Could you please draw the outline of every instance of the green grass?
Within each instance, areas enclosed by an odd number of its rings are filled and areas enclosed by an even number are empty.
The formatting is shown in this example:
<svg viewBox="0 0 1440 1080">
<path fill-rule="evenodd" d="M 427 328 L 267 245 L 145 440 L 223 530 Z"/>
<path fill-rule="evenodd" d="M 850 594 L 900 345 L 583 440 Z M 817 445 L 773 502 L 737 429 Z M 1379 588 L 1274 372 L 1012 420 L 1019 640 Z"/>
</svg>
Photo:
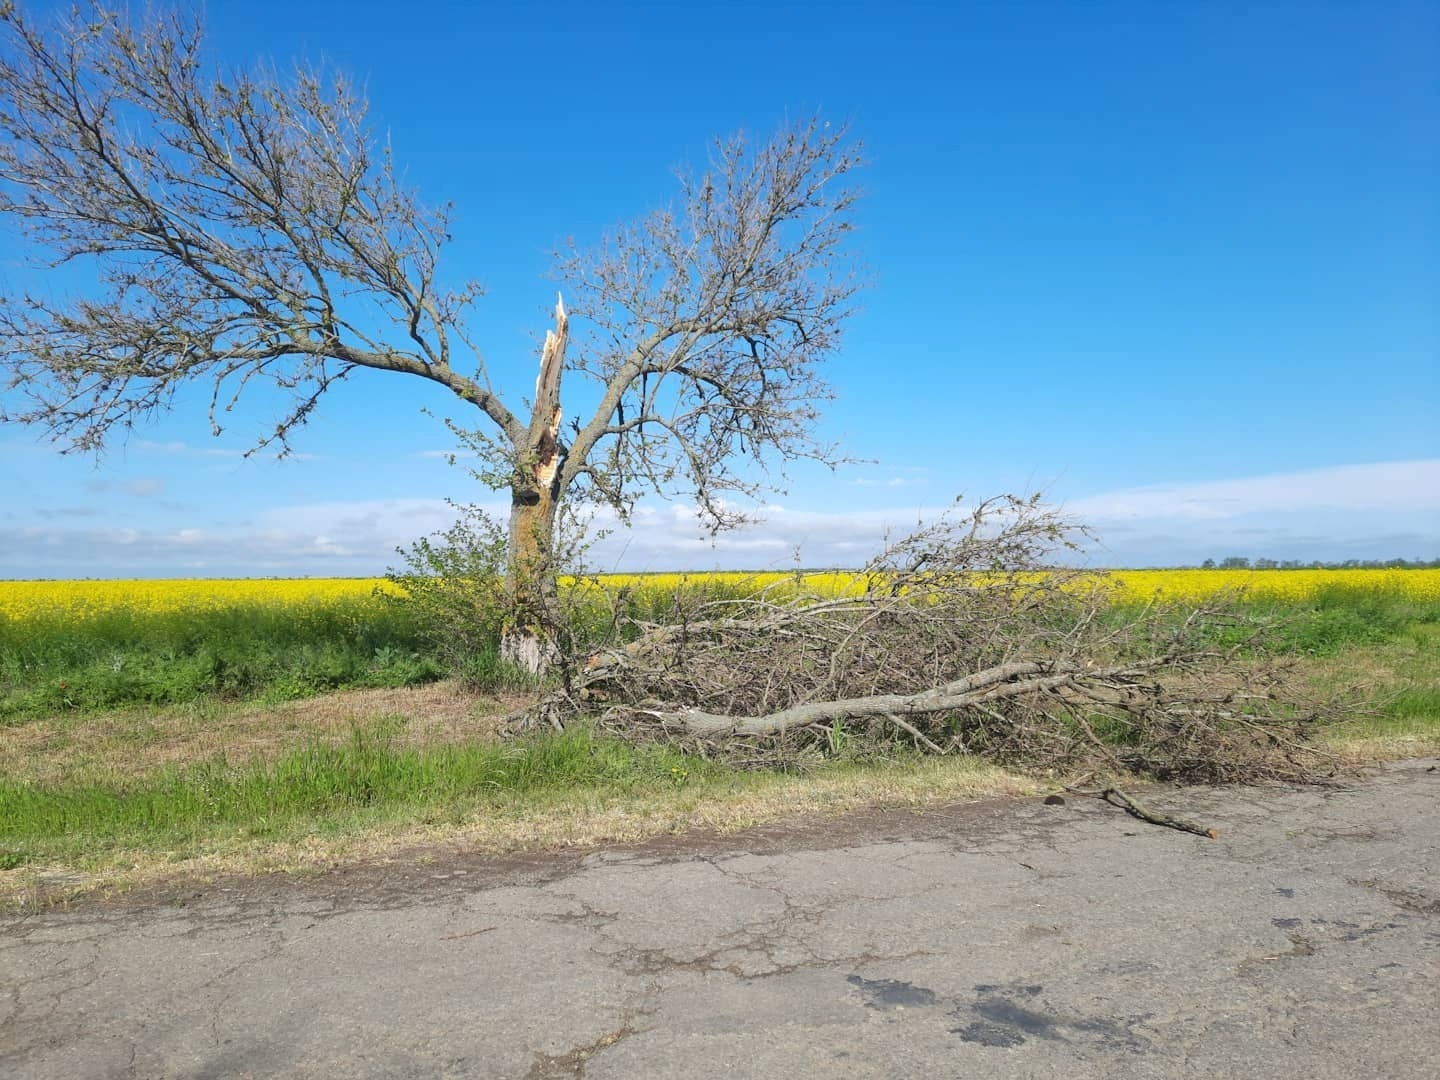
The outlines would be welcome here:
<svg viewBox="0 0 1440 1080">
<path fill-rule="evenodd" d="M 506 743 L 473 742 L 416 747 L 395 745 L 396 724 L 380 723 L 354 729 L 349 740 L 334 746 L 317 742 L 269 761 L 232 762 L 221 759 L 113 781 L 37 785 L 0 781 L 0 859 L 14 866 L 29 862 L 103 857 L 108 851 L 137 849 L 183 853 L 204 850 L 226 840 L 279 840 L 355 831 L 380 823 L 451 823 L 521 802 L 533 804 L 583 793 L 620 795 L 710 784 L 727 777 L 726 769 L 657 745 L 639 747 L 579 730 Z"/>
<path fill-rule="evenodd" d="M 409 606 L 371 598 L 281 609 L 259 605 L 218 610 L 150 615 L 122 611 L 83 621 L 40 617 L 18 620 L 0 618 L 0 726 L 67 712 L 76 714 L 132 706 L 161 706 L 207 699 L 283 701 L 349 688 L 414 686 L 448 676 L 462 677 L 477 686 L 493 689 L 513 688 L 514 676 L 504 668 L 493 645 L 469 650 L 451 665 L 442 661 Z M 1440 601 L 1409 600 L 1372 588 L 1337 584 L 1302 602 L 1242 600 L 1238 610 L 1273 623 L 1263 646 L 1268 652 L 1331 657 L 1350 647 L 1396 640 L 1417 626 L 1440 625 Z M 666 598 L 640 589 L 626 601 L 635 617 L 662 621 L 668 613 Z M 729 581 L 707 586 L 702 578 L 686 586 L 689 593 L 719 599 L 740 595 L 741 587 Z M 580 622 L 605 622 L 599 607 L 575 613 Z M 1215 635 L 1220 642 L 1239 640 L 1247 632 L 1219 629 Z"/>
<path fill-rule="evenodd" d="M 1405 631 L 1374 645 L 1352 647 L 1309 661 L 1310 680 L 1318 691 L 1347 693 L 1375 703 L 1373 709 L 1357 718 L 1336 725 L 1326 735 L 1337 746 L 1392 742 L 1397 753 L 1440 753 L 1440 623 L 1412 623 Z"/>
<path fill-rule="evenodd" d="M 135 705 L 168 705 L 206 698 L 287 700 L 344 688 L 413 686 L 443 677 L 448 672 L 428 654 L 421 630 L 402 606 L 365 600 L 283 609 L 261 606 L 150 615 L 120 612 L 82 621 L 34 617 L 22 621 L 0 619 L 0 726 L 63 712 L 81 712 Z"/>
<path fill-rule="evenodd" d="M 1329 586 L 1305 603 L 1252 602 L 1242 605 L 1244 610 L 1273 622 L 1273 628 L 1267 638 L 1266 647 L 1275 652 L 1333 657 L 1344 649 L 1359 645 L 1373 645 L 1402 638 L 1415 632 L 1417 627 L 1440 625 L 1440 600 L 1421 601 L 1399 597 L 1381 590 L 1352 586 Z"/>
<path fill-rule="evenodd" d="M 1385 590 L 1351 585 L 1328 586 L 1304 601 L 1245 598 L 1230 602 L 1227 609 L 1244 620 L 1238 625 L 1221 620 L 1213 623 L 1207 631 L 1210 641 L 1223 646 L 1255 641 L 1255 651 L 1273 655 L 1332 657 L 1354 647 L 1377 645 L 1425 632 L 1425 627 L 1440 627 L 1440 600 L 1418 600 L 1398 596 Z M 1133 618 L 1144 605 L 1124 604 L 1113 607 L 1107 618 L 1117 624 Z M 1173 615 L 1177 624 L 1186 614 L 1182 608 Z"/>
<path fill-rule="evenodd" d="M 332 743 L 301 727 L 262 757 L 223 756 L 137 770 L 125 767 L 138 747 L 176 734 L 155 726 L 162 706 L 194 710 L 200 724 L 218 723 L 231 698 L 279 700 L 342 687 L 411 685 L 439 675 L 405 609 L 359 603 L 294 614 L 249 609 L 147 619 L 115 617 L 82 626 L 0 627 L 0 724 L 44 718 L 68 732 L 103 721 L 118 733 L 88 758 L 48 772 L 49 779 L 0 778 L 0 871 L 35 873 L 47 866 L 92 867 L 109 874 L 130 865 L 331 843 L 336 851 L 424 826 L 483 831 L 491 840 L 519 821 L 545 844 L 565 835 L 632 835 L 589 828 L 597 814 L 650 814 L 654 820 L 706 819 L 706 807 L 729 806 L 727 821 L 743 821 L 749 801 L 765 802 L 765 814 L 810 800 L 828 784 L 856 801 L 913 781 L 913 791 L 954 795 L 960 761 L 862 760 L 845 749 L 854 740 L 837 725 L 832 759 L 802 778 L 734 770 L 660 746 L 638 746 L 579 730 L 504 743 L 468 737 L 416 742 L 402 719 L 368 722 Z M 1350 588 L 1330 590 L 1304 604 L 1248 603 L 1246 610 L 1277 622 L 1267 648 L 1296 657 L 1319 693 L 1355 687 L 1379 704 L 1370 715 L 1334 727 L 1325 735 L 1336 747 L 1368 745 L 1371 756 L 1440 751 L 1440 606 Z M 481 670 L 495 658 L 481 654 L 474 661 Z M 122 710 L 97 719 L 97 708 Z"/>
</svg>

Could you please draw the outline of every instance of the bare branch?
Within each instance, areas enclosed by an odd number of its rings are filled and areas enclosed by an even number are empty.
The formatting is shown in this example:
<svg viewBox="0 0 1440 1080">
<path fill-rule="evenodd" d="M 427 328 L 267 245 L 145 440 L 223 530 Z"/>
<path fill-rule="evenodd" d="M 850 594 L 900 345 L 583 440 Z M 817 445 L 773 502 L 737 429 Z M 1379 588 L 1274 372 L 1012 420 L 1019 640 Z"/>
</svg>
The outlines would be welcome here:
<svg viewBox="0 0 1440 1080">
<path fill-rule="evenodd" d="M 78 263 L 93 268 L 100 297 L 66 302 L 35 295 L 0 297 L 0 360 L 8 389 L 24 403 L 3 418 L 38 424 L 71 449 L 94 451 L 170 401 L 183 382 L 208 379 L 220 414 L 257 378 L 291 394 L 292 405 L 258 444 L 285 443 L 328 387 L 357 367 L 420 376 L 478 407 L 510 437 L 524 429 L 487 387 L 451 368 L 452 339 L 463 339 L 462 314 L 479 292 L 473 285 L 449 292 L 436 282 L 437 257 L 448 236 L 448 211 L 424 208 L 397 180 L 388 146 L 376 147 L 367 129 L 364 102 L 344 79 L 301 68 L 284 81 L 266 72 L 208 75 L 199 21 L 173 14 L 133 25 L 125 16 L 91 4 L 57 34 L 44 34 L 7 5 L 0 26 L 9 46 L 0 62 L 0 208 L 55 264 Z M 377 312 L 397 330 L 393 337 L 376 337 Z"/>
<path fill-rule="evenodd" d="M 819 404 L 830 397 L 819 367 L 838 347 L 860 280 L 845 249 L 857 192 L 845 185 L 861 159 L 844 132 L 814 119 L 787 127 L 766 143 L 755 145 L 741 136 L 717 143 L 710 167 L 700 178 L 682 174 L 679 202 L 609 236 L 596 251 L 564 254 L 560 271 L 591 330 L 578 351 L 577 367 L 605 387 L 592 417 L 575 428 L 566 480 L 589 480 L 596 494 L 622 511 L 644 490 L 692 496 L 713 526 L 733 525 L 740 519 L 729 497 L 755 495 L 768 485 L 762 470 L 772 464 L 806 457 L 833 463 L 837 452 L 813 438 Z"/>
<path fill-rule="evenodd" d="M 10 0 L 0 2 L 0 212 L 53 266 L 70 264 L 89 288 L 74 299 L 29 293 L 0 297 L 0 419 L 35 424 L 66 449 L 95 452 L 174 403 L 182 386 L 208 388 L 212 430 L 258 386 L 280 391 L 286 400 L 276 421 L 254 444 L 286 449 L 331 387 L 365 369 L 431 381 L 485 414 L 477 432 L 450 420 L 452 431 L 483 456 L 479 478 L 512 491 L 510 584 L 517 611 L 545 612 L 555 585 L 552 542 L 559 509 L 572 498 L 610 504 L 624 516 L 644 492 L 691 497 L 714 529 L 746 519 L 737 501 L 776 486 L 776 471 L 795 459 L 840 460 L 816 435 L 819 404 L 830 396 L 820 369 L 838 348 L 861 279 L 846 246 L 856 197 L 848 176 L 861 162 L 845 132 L 816 119 L 788 125 L 765 143 L 738 137 L 716 142 L 708 171 L 682 175 L 675 205 L 611 233 L 594 252 L 561 255 L 558 270 L 576 310 L 574 341 L 563 304 L 543 349 L 536 398 L 528 415 L 513 413 L 497 396 L 464 325 L 478 286 L 447 287 L 439 275 L 440 253 L 450 239 L 450 207 L 428 208 L 400 181 L 389 144 L 371 137 L 363 96 L 344 78 L 322 70 L 217 72 L 203 54 L 200 21 L 177 13 L 131 18 L 91 0 L 54 31 L 28 21 Z M 567 369 L 600 382 L 594 413 L 572 421 L 569 446 L 560 426 L 563 374 Z M 532 658 L 551 655 L 533 639 L 544 620 L 523 616 L 511 623 Z M 458 371 L 460 354 L 474 362 L 475 376 Z"/>
</svg>

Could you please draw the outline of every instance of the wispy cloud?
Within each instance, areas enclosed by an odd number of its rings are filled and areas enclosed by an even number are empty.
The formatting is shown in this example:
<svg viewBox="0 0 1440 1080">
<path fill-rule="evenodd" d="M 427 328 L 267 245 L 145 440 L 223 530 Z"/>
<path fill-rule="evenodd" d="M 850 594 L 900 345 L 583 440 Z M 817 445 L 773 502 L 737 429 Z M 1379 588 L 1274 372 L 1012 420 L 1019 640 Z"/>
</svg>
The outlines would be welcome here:
<svg viewBox="0 0 1440 1080">
<path fill-rule="evenodd" d="M 120 488 L 125 494 L 138 497 L 153 497 L 163 494 L 166 489 L 166 481 L 160 477 L 140 477 L 121 483 Z"/>
<path fill-rule="evenodd" d="M 1103 492 L 1070 501 L 1065 511 L 1095 529 L 1101 541 L 1088 556 L 1094 564 L 1135 566 L 1186 563 L 1233 554 L 1304 560 L 1440 556 L 1440 460 L 1345 466 L 1286 474 Z M 0 530 L 0 576 L 35 576 L 315 574 L 370 575 L 401 563 L 395 549 L 451 525 L 456 511 L 443 499 L 409 498 L 320 502 L 272 508 L 232 524 L 201 520 L 175 529 L 69 527 L 54 514 L 42 524 Z M 765 508 L 765 521 L 710 537 L 690 507 L 664 504 L 637 507 L 631 527 L 622 527 L 610 512 L 596 515 L 594 528 L 609 533 L 590 549 L 591 563 L 601 570 L 746 569 L 860 565 L 894 535 L 938 514 L 944 507 L 819 512 L 776 505 Z M 501 519 L 509 508 L 498 498 L 486 508 Z"/>
<path fill-rule="evenodd" d="M 196 447 L 180 441 L 157 442 L 146 440 L 141 440 L 132 445 L 139 451 L 156 454 L 235 458 L 243 457 L 246 450 L 232 447 Z"/>
<path fill-rule="evenodd" d="M 97 494 L 116 492 L 136 497 L 147 498 L 164 494 L 167 486 L 164 478 L 155 476 L 133 478 L 126 480 L 101 477 L 87 479 L 83 482 L 86 489 L 91 492 Z"/>
<path fill-rule="evenodd" d="M 870 488 L 900 488 L 925 487 L 929 485 L 934 471 L 931 467 L 880 462 L 873 462 L 858 466 L 862 474 L 851 481 L 854 486 Z"/>
<path fill-rule="evenodd" d="M 884 488 L 920 487 L 927 486 L 929 482 L 928 477 L 922 476 L 894 476 L 887 479 L 864 477 L 857 478 L 852 483 L 856 486 L 865 487 Z"/>
<path fill-rule="evenodd" d="M 40 518 L 46 520 L 73 518 L 91 518 L 99 516 L 100 512 L 98 508 L 89 506 L 72 506 L 73 507 L 38 508 L 33 512 Z"/>
<path fill-rule="evenodd" d="M 1296 472 L 1178 485 L 1160 485 L 1106 492 L 1070 501 L 1066 508 L 1088 521 L 1099 522 L 1143 519 L 1210 520 L 1231 519 L 1249 514 L 1324 511 L 1365 514 L 1440 510 L 1440 459 L 1341 466 Z"/>
<path fill-rule="evenodd" d="M 242 458 L 252 451 L 248 449 L 223 446 L 193 446 L 181 441 L 158 442 L 145 440 L 140 440 L 133 444 L 136 450 L 152 454 L 176 455 L 211 458 Z M 283 456 L 292 461 L 308 461 L 325 460 L 325 455 L 299 452 L 292 452 Z M 258 455 L 261 459 L 277 460 L 281 458 L 280 453 L 265 453 Z"/>
</svg>

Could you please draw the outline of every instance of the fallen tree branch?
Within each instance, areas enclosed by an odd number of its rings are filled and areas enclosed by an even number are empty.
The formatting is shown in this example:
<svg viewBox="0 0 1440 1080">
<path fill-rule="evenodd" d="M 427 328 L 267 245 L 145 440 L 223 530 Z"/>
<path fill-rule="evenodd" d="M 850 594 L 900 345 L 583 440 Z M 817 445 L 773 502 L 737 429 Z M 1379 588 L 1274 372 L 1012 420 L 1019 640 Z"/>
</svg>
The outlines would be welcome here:
<svg viewBox="0 0 1440 1080">
<path fill-rule="evenodd" d="M 750 593 L 677 589 L 662 609 L 626 594 L 609 614 L 606 636 L 577 644 L 574 673 L 563 691 L 506 720 L 511 733 L 588 718 L 624 738 L 669 740 L 692 752 L 788 766 L 851 744 L 872 749 L 908 743 L 927 753 L 981 755 L 1007 765 L 1067 772 L 1087 766 L 1110 774 L 1217 783 L 1314 779 L 1322 756 L 1313 733 L 1335 710 L 1297 695 L 1282 666 L 1228 643 L 1249 618 L 1221 604 L 1194 608 L 1155 601 L 1139 609 L 1115 604 L 1107 576 L 1055 568 L 1053 552 L 1068 545 L 1066 524 L 1038 502 L 1004 499 L 941 519 L 895 541 L 846 584 L 797 576 Z"/>
<path fill-rule="evenodd" d="M 1052 690 L 1065 684 L 1137 674 L 1164 661 L 1156 660 L 1138 664 L 1128 664 L 1099 669 L 1085 668 L 1073 663 L 1054 661 L 1022 661 L 999 665 L 934 688 L 911 694 L 883 694 L 838 700 L 807 702 L 761 716 L 739 716 L 711 713 L 695 708 L 663 712 L 645 711 L 658 717 L 666 727 L 678 728 L 695 737 L 716 737 L 734 735 L 779 735 L 811 724 L 870 718 L 886 718 L 900 726 L 899 717 L 961 711 L 1005 699 Z"/>
<path fill-rule="evenodd" d="M 1181 819 L 1160 814 L 1148 809 L 1118 788 L 1108 786 L 1099 797 L 1110 804 L 1124 809 L 1133 816 L 1153 824 L 1191 833 L 1213 839 L 1218 838 L 1218 832 L 1211 828 Z"/>
</svg>

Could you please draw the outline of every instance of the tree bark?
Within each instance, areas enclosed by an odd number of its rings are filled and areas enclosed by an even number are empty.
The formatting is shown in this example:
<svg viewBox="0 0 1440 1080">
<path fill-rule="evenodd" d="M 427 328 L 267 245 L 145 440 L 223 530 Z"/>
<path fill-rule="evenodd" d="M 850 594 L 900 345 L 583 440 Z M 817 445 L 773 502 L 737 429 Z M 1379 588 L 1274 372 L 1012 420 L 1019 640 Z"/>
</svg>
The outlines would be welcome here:
<svg viewBox="0 0 1440 1080">
<path fill-rule="evenodd" d="M 501 636 L 501 658 L 535 676 L 544 675 L 560 657 L 555 637 L 558 607 L 558 593 L 551 556 L 556 505 L 550 491 L 514 492 L 510 521 L 509 614 Z"/>
<path fill-rule="evenodd" d="M 884 718 L 898 723 L 906 717 L 981 707 L 1012 697 L 1057 690 L 1067 686 L 1083 687 L 1090 682 L 1137 675 L 1163 663 L 1156 659 L 1098 669 L 1066 661 L 1020 661 L 996 666 L 940 686 L 910 694 L 887 694 L 839 700 L 807 702 L 766 715 L 750 717 L 715 714 L 694 708 L 675 710 L 636 709 L 668 726 L 702 738 L 775 735 L 807 725 L 853 719 Z"/>
<path fill-rule="evenodd" d="M 501 658 L 536 676 L 544 675 L 560 657 L 555 632 L 558 626 L 558 597 L 554 556 L 554 532 L 560 495 L 560 474 L 564 454 L 558 438 L 562 414 L 559 398 L 569 320 L 561 300 L 557 300 L 555 329 L 547 331 L 542 354 L 531 421 L 522 446 L 517 446 L 509 534 L 509 588 L 511 613 L 501 637 Z"/>
</svg>

